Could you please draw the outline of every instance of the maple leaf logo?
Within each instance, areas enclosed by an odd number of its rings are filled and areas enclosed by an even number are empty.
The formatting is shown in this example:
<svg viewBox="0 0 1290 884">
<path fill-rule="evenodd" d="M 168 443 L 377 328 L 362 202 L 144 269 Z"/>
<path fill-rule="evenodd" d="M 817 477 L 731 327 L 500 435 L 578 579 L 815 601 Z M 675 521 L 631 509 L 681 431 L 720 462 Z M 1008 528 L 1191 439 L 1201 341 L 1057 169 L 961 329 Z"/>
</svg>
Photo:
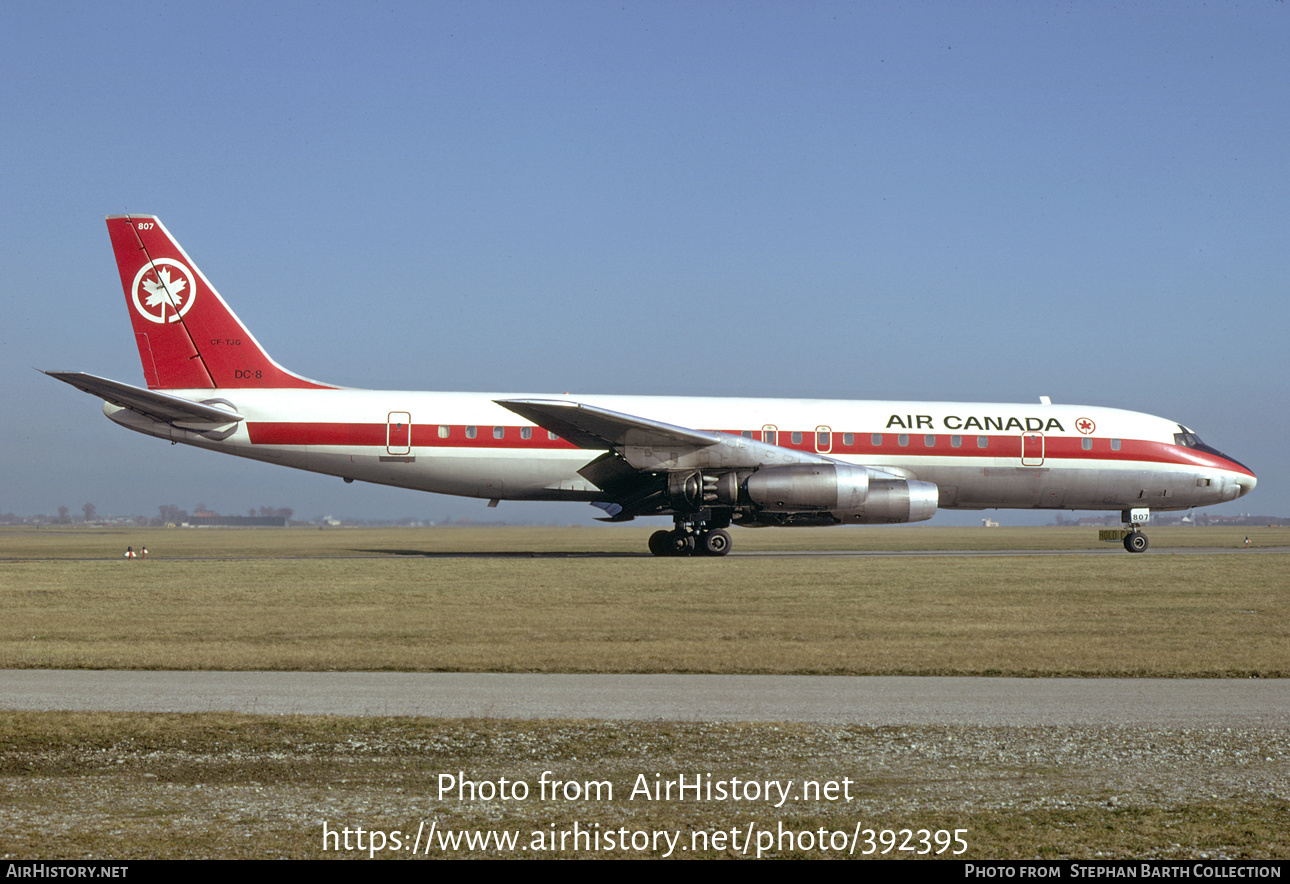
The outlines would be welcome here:
<svg viewBox="0 0 1290 884">
<path fill-rule="evenodd" d="M 184 264 L 171 258 L 156 258 L 142 264 L 134 279 L 130 297 L 137 314 L 148 322 L 163 324 L 177 322 L 192 309 L 198 295 L 196 279 L 191 269 Z"/>
<path fill-rule="evenodd" d="M 147 294 L 146 302 L 148 307 L 156 307 L 164 304 L 168 304 L 177 311 L 182 299 L 180 294 L 187 285 L 186 281 L 182 279 L 172 281 L 170 270 L 165 268 L 161 268 L 156 271 L 157 281 L 144 279 L 142 285 Z"/>
</svg>

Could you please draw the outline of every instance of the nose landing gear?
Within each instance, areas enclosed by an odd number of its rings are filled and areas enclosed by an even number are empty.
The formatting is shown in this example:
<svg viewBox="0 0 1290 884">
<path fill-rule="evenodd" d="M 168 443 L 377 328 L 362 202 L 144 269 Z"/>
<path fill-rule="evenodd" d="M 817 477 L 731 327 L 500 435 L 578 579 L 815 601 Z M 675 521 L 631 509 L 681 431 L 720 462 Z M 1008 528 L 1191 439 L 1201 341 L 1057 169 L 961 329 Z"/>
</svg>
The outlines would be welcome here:
<svg viewBox="0 0 1290 884">
<path fill-rule="evenodd" d="M 1130 528 L 1123 540 L 1124 549 L 1131 553 L 1142 553 L 1148 549 L 1149 543 L 1147 536 L 1141 530 L 1141 526 L 1148 522 L 1150 518 L 1149 508 L 1135 508 L 1122 511 L 1122 519 Z"/>
</svg>

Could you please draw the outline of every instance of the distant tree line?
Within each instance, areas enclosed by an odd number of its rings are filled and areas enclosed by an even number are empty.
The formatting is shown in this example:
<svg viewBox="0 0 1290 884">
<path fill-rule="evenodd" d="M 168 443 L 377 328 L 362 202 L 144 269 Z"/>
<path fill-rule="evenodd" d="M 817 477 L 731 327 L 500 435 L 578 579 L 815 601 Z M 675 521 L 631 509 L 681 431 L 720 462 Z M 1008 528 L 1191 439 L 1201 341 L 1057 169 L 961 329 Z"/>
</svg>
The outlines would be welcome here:
<svg viewBox="0 0 1290 884">
<path fill-rule="evenodd" d="M 159 509 L 159 520 L 161 524 L 181 524 L 190 520 L 190 513 L 173 505 L 161 505 Z M 289 521 L 295 512 L 291 507 L 279 507 L 261 506 L 249 508 L 248 513 L 250 517 L 263 517 L 280 518 Z M 194 513 L 209 516 L 221 515 L 208 509 L 204 503 L 199 503 L 194 509 Z"/>
<path fill-rule="evenodd" d="M 95 504 L 87 502 L 81 506 L 81 516 L 77 519 L 68 506 L 58 506 L 56 516 L 42 513 L 31 516 L 20 516 L 12 512 L 0 513 L 0 524 L 13 525 L 66 525 L 102 522 L 109 524 L 127 523 L 142 526 L 164 526 L 170 524 L 178 525 L 190 521 L 190 513 L 172 504 L 158 506 L 158 517 L 138 516 L 101 518 Z M 289 507 L 249 507 L 248 514 L 253 517 L 267 517 L 291 520 L 295 511 Z M 208 511 L 205 503 L 199 503 L 193 512 L 217 515 Z"/>
</svg>

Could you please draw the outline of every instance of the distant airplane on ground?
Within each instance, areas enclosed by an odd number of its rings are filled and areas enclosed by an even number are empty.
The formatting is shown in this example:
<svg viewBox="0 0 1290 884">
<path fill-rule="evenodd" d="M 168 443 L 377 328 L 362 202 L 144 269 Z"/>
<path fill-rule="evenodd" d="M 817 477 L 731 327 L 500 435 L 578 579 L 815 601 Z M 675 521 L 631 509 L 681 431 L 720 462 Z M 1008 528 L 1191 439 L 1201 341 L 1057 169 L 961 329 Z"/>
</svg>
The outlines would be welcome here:
<svg viewBox="0 0 1290 884">
<path fill-rule="evenodd" d="M 46 373 L 104 400 L 105 415 L 131 430 L 186 444 L 340 478 L 490 500 L 590 501 L 616 522 L 643 516 L 671 516 L 675 527 L 654 533 L 648 546 L 655 555 L 725 555 L 731 548 L 729 525 L 772 526 L 896 523 L 926 520 L 940 507 L 1122 510 L 1125 549 L 1142 553 L 1149 543 L 1140 529 L 1153 510 L 1177 510 L 1234 500 L 1255 488 L 1256 475 L 1175 422 L 1126 410 L 1080 406 L 963 403 L 403 392 L 345 389 L 303 378 L 274 363 L 156 216 L 124 215 L 107 220 L 148 389 L 77 372 Z"/>
</svg>

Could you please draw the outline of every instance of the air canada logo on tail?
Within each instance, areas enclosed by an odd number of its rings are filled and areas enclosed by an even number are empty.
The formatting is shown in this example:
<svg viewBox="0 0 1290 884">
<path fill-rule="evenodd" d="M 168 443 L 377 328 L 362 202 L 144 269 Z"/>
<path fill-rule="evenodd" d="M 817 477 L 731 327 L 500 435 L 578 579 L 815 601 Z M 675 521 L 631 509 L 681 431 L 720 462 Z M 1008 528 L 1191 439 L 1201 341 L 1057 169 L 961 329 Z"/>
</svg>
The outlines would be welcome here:
<svg viewBox="0 0 1290 884">
<path fill-rule="evenodd" d="M 156 258 L 142 267 L 136 276 L 132 288 L 132 302 L 138 313 L 151 322 L 161 324 L 177 321 L 190 310 L 195 298 L 196 286 L 193 272 L 181 262 L 166 258 Z"/>
</svg>

